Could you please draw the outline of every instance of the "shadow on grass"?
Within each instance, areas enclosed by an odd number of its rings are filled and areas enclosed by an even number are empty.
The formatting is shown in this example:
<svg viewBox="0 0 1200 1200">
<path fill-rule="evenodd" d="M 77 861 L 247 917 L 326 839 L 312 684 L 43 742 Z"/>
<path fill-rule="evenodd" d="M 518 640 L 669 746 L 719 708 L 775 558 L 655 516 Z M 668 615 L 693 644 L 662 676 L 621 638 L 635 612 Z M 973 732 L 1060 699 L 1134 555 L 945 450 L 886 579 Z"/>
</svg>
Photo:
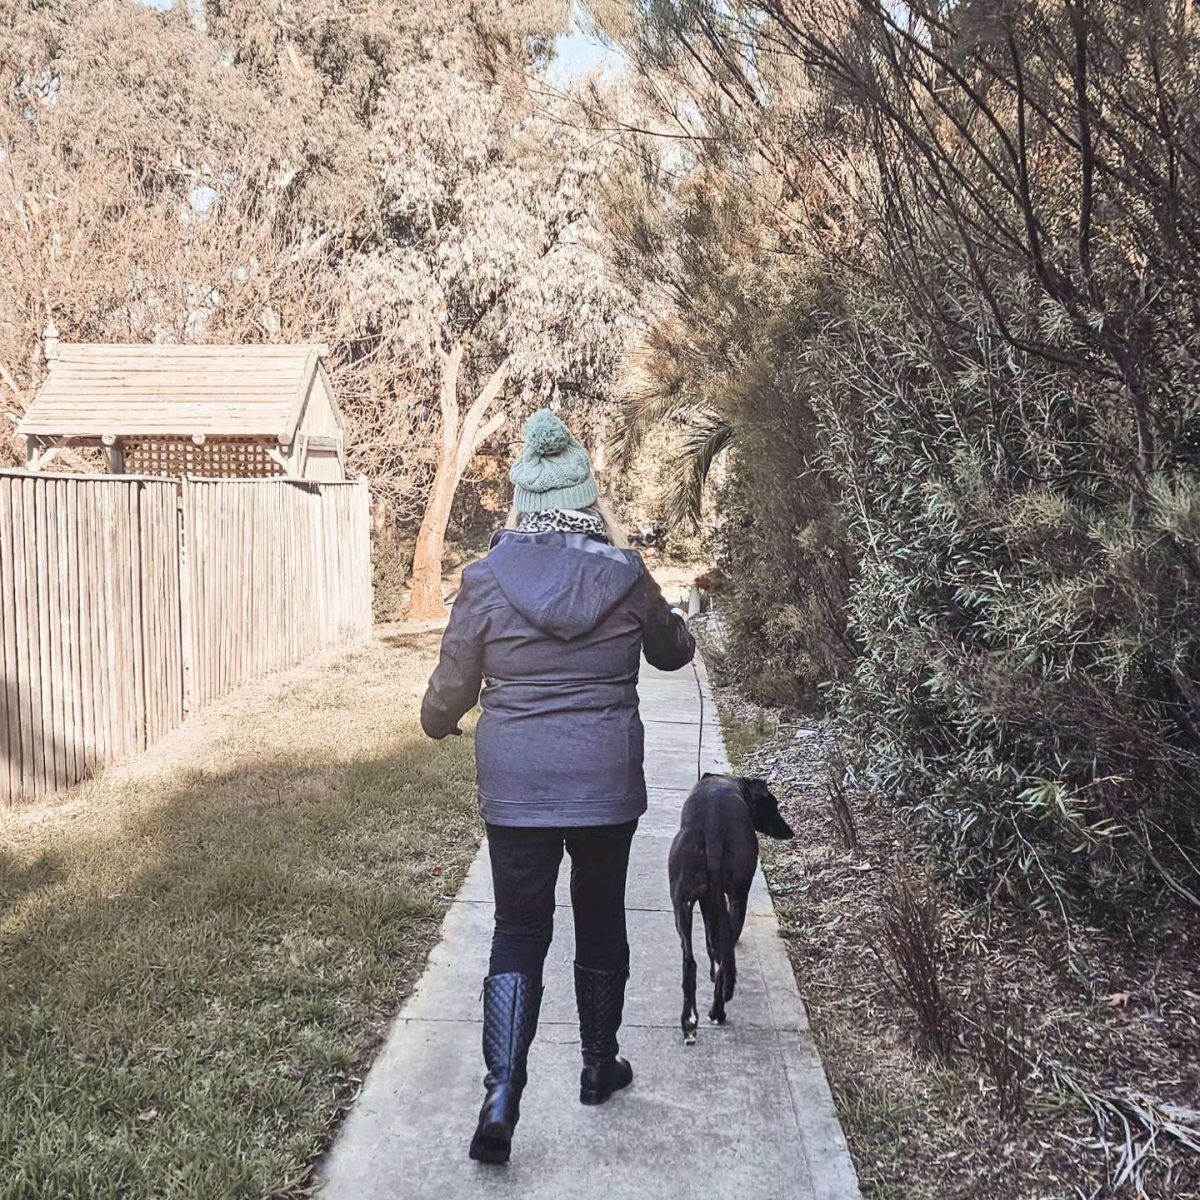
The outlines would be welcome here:
<svg viewBox="0 0 1200 1200">
<path fill-rule="evenodd" d="M 29 893 L 56 882 L 62 877 L 63 863 L 60 855 L 47 852 L 27 861 L 0 847 L 0 929 L 7 913 Z"/>
<path fill-rule="evenodd" d="M 441 627 L 429 630 L 386 633 L 380 639 L 383 644 L 391 648 L 415 650 L 436 650 L 440 645 L 444 631 Z"/>
<path fill-rule="evenodd" d="M 46 828 L 44 846 L 0 857 L 0 1163 L 0 1200 L 122 1197 L 288 1197 L 303 1194 L 309 1173 L 383 1028 L 422 969 L 448 899 L 457 889 L 479 839 L 469 739 L 435 744 L 413 735 L 376 756 L 339 763 L 269 759 L 185 778 L 160 797 L 145 780 L 125 786 L 88 827 Z"/>
</svg>

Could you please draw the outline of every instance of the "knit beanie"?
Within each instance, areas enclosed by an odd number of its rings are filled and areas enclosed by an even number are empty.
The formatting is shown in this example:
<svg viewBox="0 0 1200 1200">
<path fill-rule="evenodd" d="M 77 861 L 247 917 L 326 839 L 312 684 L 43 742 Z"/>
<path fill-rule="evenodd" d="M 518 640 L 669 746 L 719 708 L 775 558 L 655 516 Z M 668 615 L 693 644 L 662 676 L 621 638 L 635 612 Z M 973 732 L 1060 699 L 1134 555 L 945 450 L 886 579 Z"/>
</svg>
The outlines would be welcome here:
<svg viewBox="0 0 1200 1200">
<path fill-rule="evenodd" d="M 596 503 L 598 496 L 598 489 L 587 453 L 561 420 L 550 409 L 542 409 L 531 415 L 524 428 L 525 444 L 522 455 L 508 473 L 515 486 L 515 508 L 521 512 L 534 512 L 552 509 L 580 509 Z"/>
</svg>

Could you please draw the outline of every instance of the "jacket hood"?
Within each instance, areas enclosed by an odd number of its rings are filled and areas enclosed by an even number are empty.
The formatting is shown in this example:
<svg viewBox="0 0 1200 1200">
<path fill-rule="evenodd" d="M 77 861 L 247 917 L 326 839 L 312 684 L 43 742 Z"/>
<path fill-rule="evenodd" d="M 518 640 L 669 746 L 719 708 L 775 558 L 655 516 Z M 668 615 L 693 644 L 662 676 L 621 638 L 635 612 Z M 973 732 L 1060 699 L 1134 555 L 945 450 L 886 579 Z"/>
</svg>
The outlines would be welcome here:
<svg viewBox="0 0 1200 1200">
<path fill-rule="evenodd" d="M 643 576 L 645 569 L 638 553 L 622 550 L 581 534 L 554 532 L 532 534 L 504 531 L 495 537 L 487 560 L 496 581 L 508 601 L 531 625 L 566 642 L 589 633 L 611 614 Z"/>
</svg>

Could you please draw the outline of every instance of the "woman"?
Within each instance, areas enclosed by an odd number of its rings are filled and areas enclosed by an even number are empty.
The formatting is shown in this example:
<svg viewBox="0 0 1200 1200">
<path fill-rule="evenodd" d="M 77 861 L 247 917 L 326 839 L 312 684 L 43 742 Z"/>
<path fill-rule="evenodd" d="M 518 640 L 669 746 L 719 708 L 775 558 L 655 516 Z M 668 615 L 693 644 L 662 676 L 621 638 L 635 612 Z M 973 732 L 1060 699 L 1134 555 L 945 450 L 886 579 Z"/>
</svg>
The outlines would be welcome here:
<svg viewBox="0 0 1200 1200">
<path fill-rule="evenodd" d="M 641 653 L 656 667 L 672 670 L 690 663 L 695 647 L 681 614 L 669 608 L 656 584 L 598 500 L 598 488 L 586 453 L 555 414 L 543 409 L 528 420 L 523 454 L 510 473 L 516 497 L 507 528 L 495 537 L 487 557 L 466 569 L 422 707 L 422 727 L 433 739 L 459 733 L 458 722 L 480 699 L 483 711 L 475 741 L 480 809 L 486 823 L 496 905 L 489 973 L 484 982 L 483 1044 L 486 1094 L 469 1154 L 481 1162 L 507 1162 L 541 1001 L 543 965 L 552 934 L 555 885 L 564 847 L 571 858 L 571 890 L 576 942 L 574 976 L 582 1046 L 581 1103 L 598 1105 L 632 1082 L 632 1068 L 617 1052 L 629 959 L 623 899 L 631 840 L 647 801 L 643 773 L 643 734 L 636 687 Z"/>
</svg>

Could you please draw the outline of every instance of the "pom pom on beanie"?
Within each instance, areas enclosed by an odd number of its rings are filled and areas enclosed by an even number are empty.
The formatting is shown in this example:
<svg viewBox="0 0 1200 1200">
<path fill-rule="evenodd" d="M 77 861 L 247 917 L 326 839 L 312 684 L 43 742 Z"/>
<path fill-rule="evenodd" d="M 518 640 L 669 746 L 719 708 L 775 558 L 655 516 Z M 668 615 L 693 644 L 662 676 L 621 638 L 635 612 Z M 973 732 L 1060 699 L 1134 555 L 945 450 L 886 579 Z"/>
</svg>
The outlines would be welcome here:
<svg viewBox="0 0 1200 1200">
<path fill-rule="evenodd" d="M 524 428 L 526 455 L 530 457 L 548 457 L 559 453 L 566 449 L 574 440 L 567 427 L 557 415 L 548 409 L 541 409 L 533 414 L 528 420 Z"/>
</svg>

